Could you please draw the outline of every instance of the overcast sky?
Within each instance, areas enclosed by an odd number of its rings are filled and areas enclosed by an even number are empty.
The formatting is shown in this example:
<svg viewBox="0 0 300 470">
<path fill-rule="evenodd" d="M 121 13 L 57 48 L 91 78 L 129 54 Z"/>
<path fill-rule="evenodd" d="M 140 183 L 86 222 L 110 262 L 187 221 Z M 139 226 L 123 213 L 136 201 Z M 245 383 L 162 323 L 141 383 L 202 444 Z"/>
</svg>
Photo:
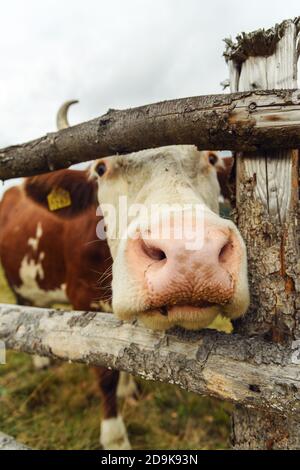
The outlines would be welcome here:
<svg viewBox="0 0 300 470">
<path fill-rule="evenodd" d="M 111 0 L 107 1 L 95 0 L 11 0 L 1 2 L 0 59 L 0 147 L 18 143 L 41 136 L 46 132 L 55 130 L 55 114 L 61 103 L 67 99 L 79 99 L 80 103 L 72 108 L 70 115 L 71 124 L 86 120 L 106 112 L 108 108 L 123 108 L 171 98 L 222 92 L 219 82 L 228 77 L 226 65 L 222 56 L 224 48 L 223 37 L 234 36 L 241 31 L 251 31 L 260 27 L 269 27 L 280 21 L 300 14 L 300 0 L 252 0 L 248 2 L 240 0 Z"/>
</svg>

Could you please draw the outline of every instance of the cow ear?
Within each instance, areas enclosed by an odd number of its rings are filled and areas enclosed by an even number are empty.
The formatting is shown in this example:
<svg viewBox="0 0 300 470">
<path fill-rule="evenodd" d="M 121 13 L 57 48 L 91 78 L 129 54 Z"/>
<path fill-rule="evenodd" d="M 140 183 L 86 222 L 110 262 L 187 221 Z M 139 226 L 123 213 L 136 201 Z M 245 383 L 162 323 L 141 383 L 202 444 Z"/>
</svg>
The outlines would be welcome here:
<svg viewBox="0 0 300 470">
<path fill-rule="evenodd" d="M 222 165 L 219 165 L 217 169 L 217 175 L 221 190 L 221 194 L 223 195 L 224 199 L 226 199 L 230 200 L 232 196 L 232 191 L 230 185 L 230 178 L 234 163 L 234 159 L 231 155 L 230 157 L 226 157 L 222 158 Z"/>
<path fill-rule="evenodd" d="M 96 204 L 97 196 L 97 184 L 95 180 L 90 178 L 87 171 L 67 170 L 59 170 L 54 172 L 36 176 L 25 179 L 24 188 L 26 195 L 33 201 L 59 217 L 66 218 L 75 217 L 82 214 L 86 210 Z"/>
</svg>

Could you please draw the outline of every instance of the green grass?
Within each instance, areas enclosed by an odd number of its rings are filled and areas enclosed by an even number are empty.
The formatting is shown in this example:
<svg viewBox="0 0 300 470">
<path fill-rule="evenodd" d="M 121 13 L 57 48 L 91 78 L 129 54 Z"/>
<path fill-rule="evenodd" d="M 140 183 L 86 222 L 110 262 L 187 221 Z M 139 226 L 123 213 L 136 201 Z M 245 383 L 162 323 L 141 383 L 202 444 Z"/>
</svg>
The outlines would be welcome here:
<svg viewBox="0 0 300 470">
<path fill-rule="evenodd" d="M 8 285 L 5 278 L 1 265 L 0 266 L 0 303 L 12 303 L 12 304 L 16 303 L 16 300 L 14 295 Z"/>
<path fill-rule="evenodd" d="M 48 370 L 36 372 L 33 368 L 29 355 L 9 351 L 7 355 L 7 365 L 0 365 L 0 430 L 11 435 L 31 447 L 42 449 L 99 449 L 100 398 L 92 370 L 86 366 L 77 364 L 57 363 Z M 180 390 L 177 386 L 141 381 L 142 394 L 138 402 L 128 399 L 120 403 L 121 411 L 126 423 L 133 448 L 138 449 L 226 449 L 229 445 L 229 419 L 230 405 Z M 0 271 L 0 302 L 14 303 L 14 298 L 4 279 L 3 275 Z M 214 326 L 229 331 L 230 324 L 219 318 Z"/>
</svg>

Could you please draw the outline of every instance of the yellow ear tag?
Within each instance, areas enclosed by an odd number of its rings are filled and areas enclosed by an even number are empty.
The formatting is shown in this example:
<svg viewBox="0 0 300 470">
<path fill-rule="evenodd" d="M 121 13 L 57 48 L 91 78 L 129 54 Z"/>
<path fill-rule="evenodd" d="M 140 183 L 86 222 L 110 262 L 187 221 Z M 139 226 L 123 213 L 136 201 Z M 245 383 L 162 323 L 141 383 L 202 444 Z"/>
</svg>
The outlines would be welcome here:
<svg viewBox="0 0 300 470">
<path fill-rule="evenodd" d="M 61 188 L 55 188 L 48 194 L 47 199 L 48 203 L 48 207 L 50 211 L 55 211 L 72 205 L 70 193 L 68 191 Z"/>
</svg>

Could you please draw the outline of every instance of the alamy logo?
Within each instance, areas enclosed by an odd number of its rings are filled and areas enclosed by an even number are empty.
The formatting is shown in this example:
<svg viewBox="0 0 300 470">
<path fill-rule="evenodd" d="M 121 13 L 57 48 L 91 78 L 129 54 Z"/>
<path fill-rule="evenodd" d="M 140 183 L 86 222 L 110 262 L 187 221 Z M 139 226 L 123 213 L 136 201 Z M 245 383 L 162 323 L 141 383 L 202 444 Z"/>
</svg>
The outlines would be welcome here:
<svg viewBox="0 0 300 470">
<path fill-rule="evenodd" d="M 4 341 L 0 341 L 0 365 L 2 364 L 6 364 L 6 349 Z"/>
<path fill-rule="evenodd" d="M 199 250 L 203 247 L 204 237 L 204 216 L 208 209 L 204 205 L 199 203 L 189 204 L 152 204 L 148 206 L 139 203 L 129 205 L 126 196 L 120 196 L 118 203 L 118 211 L 113 204 L 102 204 L 97 209 L 96 215 L 104 218 L 98 222 L 96 230 L 97 237 L 102 240 L 108 238 L 112 240 L 117 239 L 121 240 L 136 239 L 141 237 L 145 240 L 149 239 L 180 240 L 184 240 L 186 249 L 189 250 Z"/>
<path fill-rule="evenodd" d="M 292 342 L 292 346 L 293 354 L 292 352 L 291 362 L 294 364 L 300 365 L 300 339 Z"/>
</svg>

